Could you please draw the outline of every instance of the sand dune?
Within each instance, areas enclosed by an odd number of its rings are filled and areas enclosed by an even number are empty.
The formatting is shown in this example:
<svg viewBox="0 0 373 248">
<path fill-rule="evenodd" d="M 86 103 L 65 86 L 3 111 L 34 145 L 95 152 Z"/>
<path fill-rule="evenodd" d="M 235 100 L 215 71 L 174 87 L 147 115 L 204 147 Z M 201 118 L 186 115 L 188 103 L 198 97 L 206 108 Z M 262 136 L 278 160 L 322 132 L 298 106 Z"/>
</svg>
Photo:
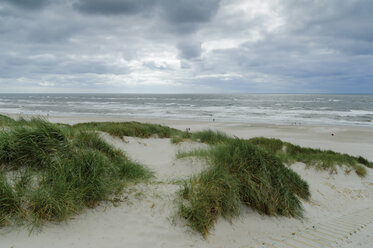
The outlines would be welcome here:
<svg viewBox="0 0 373 248">
<path fill-rule="evenodd" d="M 129 186 L 118 199 L 118 203 L 105 203 L 95 209 L 90 209 L 61 224 L 49 223 L 39 232 L 29 235 L 26 229 L 15 227 L 1 229 L 0 247 L 164 247 L 368 247 L 373 241 L 371 233 L 373 222 L 373 170 L 368 168 L 368 175 L 362 179 L 352 172 L 348 176 L 340 169 L 337 174 L 306 168 L 304 164 L 298 163 L 290 166 L 309 183 L 312 195 L 311 201 L 303 203 L 306 218 L 300 220 L 284 217 L 273 217 L 263 216 L 242 205 L 241 215 L 230 222 L 220 218 L 206 240 L 201 235 L 191 230 L 177 214 L 177 191 L 181 188 L 177 181 L 199 172 L 208 166 L 203 161 L 196 159 L 176 159 L 177 151 L 185 151 L 205 145 L 186 141 L 177 145 L 171 144 L 170 140 L 157 138 L 143 139 L 127 137 L 123 140 L 102 134 L 109 143 L 122 150 L 132 159 L 139 162 L 152 169 L 156 176 L 152 183 Z M 372 133 L 370 129 L 360 129 L 341 127 L 332 130 L 328 127 L 299 127 L 253 126 L 242 124 L 187 122 L 172 121 L 163 124 L 182 129 L 191 127 L 192 131 L 209 128 L 217 129 L 245 138 L 256 136 L 276 137 L 299 144 L 347 152 L 354 155 L 364 155 L 372 160 Z M 329 136 L 330 131 L 337 133 L 334 137 Z M 70 123 L 75 121 L 66 119 Z"/>
</svg>

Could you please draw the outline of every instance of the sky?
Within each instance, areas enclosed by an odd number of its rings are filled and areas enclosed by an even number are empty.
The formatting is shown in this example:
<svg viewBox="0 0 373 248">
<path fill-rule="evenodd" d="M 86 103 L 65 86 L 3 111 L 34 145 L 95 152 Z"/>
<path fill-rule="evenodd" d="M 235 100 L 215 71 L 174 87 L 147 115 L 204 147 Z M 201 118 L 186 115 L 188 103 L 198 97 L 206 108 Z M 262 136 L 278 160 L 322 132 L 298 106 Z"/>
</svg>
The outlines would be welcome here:
<svg viewBox="0 0 373 248">
<path fill-rule="evenodd" d="M 0 0 L 0 93 L 373 93 L 373 0 L 150 0 Z"/>
</svg>

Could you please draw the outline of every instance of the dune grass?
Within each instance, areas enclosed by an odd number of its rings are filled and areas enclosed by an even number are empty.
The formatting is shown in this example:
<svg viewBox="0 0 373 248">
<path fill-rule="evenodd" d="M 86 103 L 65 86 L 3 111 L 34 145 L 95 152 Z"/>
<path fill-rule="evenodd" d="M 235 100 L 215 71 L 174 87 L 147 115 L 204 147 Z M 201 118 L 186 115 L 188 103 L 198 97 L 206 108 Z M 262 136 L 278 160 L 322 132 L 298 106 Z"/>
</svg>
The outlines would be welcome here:
<svg viewBox="0 0 373 248">
<path fill-rule="evenodd" d="M 193 177 L 188 181 L 184 183 L 183 188 L 180 192 L 180 195 L 182 199 L 179 210 L 179 214 L 186 219 L 190 226 L 195 230 L 201 233 L 205 236 L 209 233 L 209 229 L 213 226 L 218 216 L 222 216 L 229 219 L 239 214 L 240 206 L 241 205 L 239 197 L 239 184 L 238 180 L 229 174 L 221 167 L 215 166 L 217 167 L 212 167 L 202 173 L 198 176 Z"/>
<path fill-rule="evenodd" d="M 7 116 L 3 115 L 0 114 L 0 127 L 9 126 L 9 125 L 13 125 L 17 122 L 15 120 Z"/>
<path fill-rule="evenodd" d="M 195 156 L 207 159 L 211 166 L 199 175 L 192 177 L 184 183 L 180 195 L 181 199 L 179 211 L 180 215 L 187 220 L 191 227 L 206 236 L 220 215 L 229 220 L 239 214 L 240 205 L 244 204 L 262 214 L 274 216 L 278 215 L 301 218 L 303 212 L 300 199 L 309 200 L 310 194 L 307 183 L 283 163 L 290 164 L 299 161 L 318 168 L 332 171 L 338 165 L 344 165 L 355 170 L 358 175 L 363 176 L 367 173 L 364 166 L 372 167 L 372 163 L 362 157 L 354 157 L 346 154 L 301 147 L 277 139 L 256 138 L 249 140 L 244 140 L 230 137 L 223 133 L 209 130 L 195 133 L 184 132 L 164 126 L 134 122 L 83 123 L 71 126 L 64 124 L 53 124 L 39 118 L 14 120 L 0 114 L 0 154 L 0 225 L 25 224 L 32 228 L 41 226 L 46 221 L 63 221 L 89 207 L 94 207 L 102 201 L 108 200 L 112 195 L 120 192 L 127 183 L 135 183 L 146 180 L 152 176 L 151 172 L 140 165 L 132 162 L 120 151 L 114 148 L 101 139 L 97 131 L 106 132 L 116 137 L 131 136 L 145 138 L 153 136 L 163 137 L 172 137 L 172 142 L 177 143 L 186 139 L 190 139 L 212 145 L 211 149 L 201 149 L 185 153 L 178 153 L 177 158 Z"/>
<path fill-rule="evenodd" d="M 208 144 L 215 144 L 213 145 L 219 144 L 227 142 L 226 141 L 231 139 L 229 136 L 224 133 L 219 131 L 205 130 L 206 131 L 201 131 L 193 133 L 192 135 L 192 139 L 193 139 L 200 142 Z"/>
<path fill-rule="evenodd" d="M 99 131 L 106 132 L 113 136 L 123 138 L 123 136 L 131 136 L 143 138 L 148 138 L 155 135 L 161 138 L 169 138 L 173 136 L 180 135 L 183 133 L 179 130 L 164 126 L 156 124 L 152 124 L 135 122 L 91 122 L 89 123 L 83 123 L 77 124 L 73 126 L 74 128 L 87 129 Z"/>
<path fill-rule="evenodd" d="M 179 193 L 181 200 L 178 213 L 187 221 L 191 228 L 199 232 L 206 237 L 219 215 L 229 219 L 239 213 L 239 206 L 243 204 L 262 214 L 273 216 L 282 216 L 302 218 L 303 211 L 300 199 L 308 200 L 310 196 L 309 186 L 300 176 L 283 163 L 290 164 L 298 161 L 320 169 L 332 171 L 338 166 L 346 165 L 348 169 L 353 169 L 361 177 L 365 176 L 366 170 L 364 166 L 371 167 L 372 163 L 361 157 L 356 157 L 331 151 L 324 151 L 317 149 L 305 148 L 276 139 L 258 138 L 247 140 L 229 137 L 223 133 L 208 130 L 191 134 L 190 139 L 212 145 L 210 149 L 197 149 L 189 152 L 179 153 L 176 157 L 181 158 L 192 156 L 204 158 L 210 165 L 209 169 L 196 176 L 190 178 Z"/>
<path fill-rule="evenodd" d="M 203 236 L 206 236 L 216 220 L 220 216 L 227 218 L 237 215 L 241 204 L 244 204 L 262 214 L 274 216 L 278 215 L 301 218 L 303 213 L 302 206 L 299 198 L 309 199 L 310 195 L 308 184 L 300 178 L 300 176 L 284 165 L 277 157 L 262 149 L 253 145 L 248 140 L 234 139 L 229 139 L 226 143 L 219 145 L 208 151 L 189 153 L 209 157 L 212 165 L 198 176 L 192 178 L 186 182 L 180 193 L 182 199 L 179 210 L 179 214 L 186 219 L 190 226 L 195 230 L 201 232 Z"/>
<path fill-rule="evenodd" d="M 184 131 L 179 131 L 181 132 L 176 133 L 172 136 L 171 143 L 176 144 L 177 144 L 186 140 L 187 140 L 191 139 L 192 135 L 192 133 Z"/>
<path fill-rule="evenodd" d="M 209 149 L 194 149 L 194 150 L 187 152 L 179 152 L 176 154 L 176 158 L 179 159 L 185 158 L 188 157 L 198 157 L 206 159 L 207 158 L 210 156 L 211 152 Z"/>
<path fill-rule="evenodd" d="M 360 156 L 358 157 L 352 156 L 347 154 L 343 154 L 329 150 L 322 150 L 318 149 L 306 148 L 276 139 L 270 139 L 261 137 L 249 139 L 251 143 L 264 149 L 274 154 L 280 158 L 284 163 L 291 164 L 295 162 L 303 162 L 308 166 L 312 166 L 318 169 L 327 170 L 331 172 L 335 172 L 337 166 L 345 166 L 349 169 L 354 170 L 359 177 L 364 177 L 367 173 L 364 166 L 371 168 L 373 164 L 366 159 Z"/>
<path fill-rule="evenodd" d="M 188 139 L 212 145 L 217 145 L 215 144 L 223 143 L 229 139 L 231 138 L 223 132 L 208 130 L 204 130 L 206 131 L 200 131 L 192 133 L 186 132 L 182 132 L 174 136 L 172 140 L 172 143 L 179 143 Z"/>
<path fill-rule="evenodd" d="M 0 132 L 0 225 L 10 225 L 14 223 L 28 225 L 32 228 L 41 226 L 45 221 L 63 221 L 87 207 L 93 207 L 101 201 L 109 199 L 112 195 L 120 192 L 127 183 L 134 183 L 146 180 L 152 176 L 151 172 L 140 165 L 132 162 L 120 151 L 114 148 L 101 139 L 97 133 L 93 130 L 72 127 L 67 125 L 53 124 L 41 119 L 33 119 L 29 121 L 22 120 Z"/>
<path fill-rule="evenodd" d="M 336 172 L 337 166 L 343 167 L 344 165 L 347 170 L 354 170 L 359 177 L 364 177 L 367 173 L 365 167 L 373 168 L 373 163 L 362 157 L 361 156 L 357 157 L 328 150 L 324 150 L 308 148 L 303 147 L 279 140 L 280 139 L 273 139 L 261 137 L 257 137 L 248 140 L 254 145 L 262 148 L 278 157 L 284 163 L 290 165 L 296 162 L 302 162 L 311 167 L 332 172 Z M 229 142 L 234 139 L 221 132 L 217 132 L 210 130 L 206 130 L 191 134 L 190 139 L 213 145 L 223 144 Z"/>
<path fill-rule="evenodd" d="M 14 214 L 15 212 L 19 211 L 20 205 L 19 199 L 10 184 L 9 184 L 5 175 L 1 170 L 0 173 L 0 226 L 9 223 L 9 216 Z"/>
</svg>

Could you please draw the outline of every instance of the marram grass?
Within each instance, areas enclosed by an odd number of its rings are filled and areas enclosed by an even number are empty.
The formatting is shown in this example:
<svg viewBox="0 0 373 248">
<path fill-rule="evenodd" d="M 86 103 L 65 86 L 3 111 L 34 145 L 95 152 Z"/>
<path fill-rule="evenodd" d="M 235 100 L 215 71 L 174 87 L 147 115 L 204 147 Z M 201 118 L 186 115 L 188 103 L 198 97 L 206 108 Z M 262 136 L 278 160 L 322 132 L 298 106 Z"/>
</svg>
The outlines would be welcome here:
<svg viewBox="0 0 373 248">
<path fill-rule="evenodd" d="M 322 150 L 318 149 L 306 148 L 276 139 L 270 139 L 261 137 L 249 139 L 251 143 L 264 149 L 274 154 L 280 158 L 284 163 L 291 164 L 295 162 L 302 162 L 309 166 L 314 167 L 318 169 L 327 170 L 331 172 L 335 172 L 337 166 L 346 166 L 347 169 L 351 169 L 355 171 L 357 175 L 361 177 L 365 176 L 367 172 L 365 168 L 366 167 L 372 168 L 372 163 L 367 160 L 361 156 L 357 157 L 328 150 Z"/>
<path fill-rule="evenodd" d="M 40 226 L 46 221 L 62 221 L 88 207 L 93 207 L 117 193 L 128 183 L 135 183 L 146 180 L 152 176 L 151 172 L 142 166 L 131 161 L 120 151 L 114 148 L 101 139 L 97 131 L 106 132 L 116 137 L 131 136 L 146 138 L 152 136 L 172 138 L 172 142 L 177 143 L 187 138 L 212 145 L 210 150 L 198 150 L 183 154 L 178 154 L 179 158 L 187 156 L 195 156 L 206 158 L 211 165 L 209 169 L 185 182 L 183 188 L 180 192 L 181 200 L 179 212 L 188 222 L 190 226 L 206 236 L 219 216 L 230 219 L 238 214 L 242 203 L 262 214 L 287 216 L 301 218 L 303 213 L 300 199 L 309 199 L 310 195 L 307 183 L 283 163 L 289 164 L 299 161 L 318 168 L 333 171 L 336 166 L 343 164 L 361 176 L 366 174 L 365 166 L 372 168 L 372 163 L 361 157 L 355 157 L 345 154 L 301 147 L 275 139 L 257 138 L 245 140 L 230 137 L 223 133 L 209 130 L 195 133 L 184 132 L 164 126 L 134 122 L 85 123 L 72 126 L 64 124 L 53 124 L 39 118 L 14 120 L 8 117 L 0 115 L 0 225 L 25 224 L 32 228 Z"/>
<path fill-rule="evenodd" d="M 323 170 L 327 170 L 331 172 L 335 172 L 337 166 L 344 166 L 348 170 L 354 170 L 359 177 L 364 177 L 366 175 L 366 171 L 365 167 L 373 168 L 373 163 L 362 157 L 361 156 L 357 157 L 328 150 L 324 150 L 308 148 L 303 147 L 279 140 L 280 139 L 274 139 L 261 137 L 257 137 L 249 140 L 252 144 L 261 148 L 275 155 L 284 163 L 290 165 L 296 162 L 303 162 L 308 166 Z M 190 135 L 190 139 L 213 145 L 223 144 L 229 142 L 234 139 L 221 132 L 217 132 L 210 130 L 205 130 L 194 133 Z"/>
<path fill-rule="evenodd" d="M 181 135 L 182 133 L 181 131 L 169 127 L 156 124 L 150 124 L 135 122 L 92 122 L 88 123 L 82 123 L 74 125 L 75 128 L 94 130 L 105 132 L 109 133 L 110 135 L 118 137 L 123 138 L 123 136 L 131 136 L 143 138 L 148 138 L 153 135 L 157 136 L 161 138 L 169 138 L 175 135 Z"/>
<path fill-rule="evenodd" d="M 303 210 L 299 198 L 309 199 L 310 195 L 308 184 L 296 173 L 284 165 L 278 158 L 266 151 L 253 145 L 248 140 L 235 139 L 231 139 L 225 143 L 211 149 L 210 154 L 204 153 L 211 161 L 211 167 L 197 176 L 193 177 L 186 182 L 180 194 L 182 200 L 180 204 L 179 214 L 186 219 L 190 226 L 195 230 L 201 232 L 203 236 L 206 236 L 218 217 L 221 216 L 228 218 L 237 215 L 241 204 L 244 204 L 262 214 L 274 216 L 278 215 L 301 218 L 303 215 Z"/>
<path fill-rule="evenodd" d="M 239 214 L 240 207 L 241 203 L 239 195 L 239 181 L 231 175 L 222 167 L 214 166 L 203 172 L 200 175 L 192 177 L 189 181 L 185 182 L 183 189 L 179 192 L 182 199 L 179 210 L 179 214 L 186 219 L 190 226 L 195 230 L 201 233 L 205 236 L 209 233 L 209 229 L 213 226 L 219 215 L 229 219 Z"/>
<path fill-rule="evenodd" d="M 72 127 L 67 125 L 53 124 L 41 119 L 15 121 L 15 125 L 10 124 L 4 129 L 0 131 L 0 225 L 23 224 L 33 227 L 41 226 L 45 221 L 63 221 L 87 207 L 93 207 L 103 200 L 107 200 L 114 194 L 119 193 L 126 184 L 145 180 L 152 176 L 151 172 L 142 166 L 131 161 L 120 151 L 114 148 L 101 139 L 97 133 L 92 130 Z"/>
<path fill-rule="evenodd" d="M 0 127 L 6 127 L 10 125 L 14 125 L 16 122 L 15 120 L 7 116 L 3 115 L 0 114 Z"/>
<path fill-rule="evenodd" d="M 229 219 L 239 213 L 239 206 L 243 204 L 262 214 L 273 216 L 279 215 L 291 217 L 302 218 L 303 214 L 301 199 L 308 200 L 310 196 L 309 186 L 300 176 L 283 163 L 291 164 L 297 161 L 303 162 L 310 166 L 332 171 L 338 165 L 345 165 L 350 169 L 354 169 L 359 176 L 365 176 L 366 170 L 364 166 L 371 167 L 372 163 L 361 157 L 355 157 L 330 151 L 322 151 L 317 149 L 305 148 L 281 141 L 277 139 L 257 138 L 246 140 L 230 137 L 222 133 L 208 130 L 191 134 L 191 139 L 213 145 L 211 149 L 199 149 L 184 153 L 179 153 L 176 157 L 181 158 L 192 156 L 205 158 L 207 163 L 211 164 L 210 168 L 198 175 L 190 178 L 179 193 L 181 198 L 179 213 L 188 223 L 190 227 L 199 232 L 206 237 L 219 215 Z"/>
</svg>

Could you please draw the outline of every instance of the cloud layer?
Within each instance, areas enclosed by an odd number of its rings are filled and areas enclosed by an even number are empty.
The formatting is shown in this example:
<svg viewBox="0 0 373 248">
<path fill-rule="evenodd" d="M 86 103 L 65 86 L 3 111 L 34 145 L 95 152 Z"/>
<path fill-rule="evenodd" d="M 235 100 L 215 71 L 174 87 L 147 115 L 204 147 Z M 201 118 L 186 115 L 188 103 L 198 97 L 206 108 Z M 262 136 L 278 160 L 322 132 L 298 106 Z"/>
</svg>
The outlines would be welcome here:
<svg viewBox="0 0 373 248">
<path fill-rule="evenodd" d="M 326 1 L 264 0 L 207 0 L 203 1 L 191 0 L 64 0 L 49 1 L 7 0 L 0 3 L 0 92 L 93 92 L 186 93 L 254 93 L 258 92 L 291 93 L 373 93 L 373 14 L 373 0 L 330 0 Z"/>
</svg>

